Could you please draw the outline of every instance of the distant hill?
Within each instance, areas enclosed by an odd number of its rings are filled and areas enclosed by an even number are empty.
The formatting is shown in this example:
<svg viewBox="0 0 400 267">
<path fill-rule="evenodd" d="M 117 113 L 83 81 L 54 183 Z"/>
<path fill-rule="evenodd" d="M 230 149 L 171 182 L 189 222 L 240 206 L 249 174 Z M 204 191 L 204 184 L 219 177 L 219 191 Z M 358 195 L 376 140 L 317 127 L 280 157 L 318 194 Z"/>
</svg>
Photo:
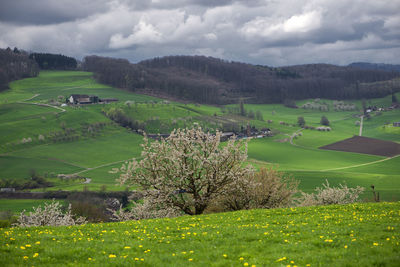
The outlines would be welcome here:
<svg viewBox="0 0 400 267">
<path fill-rule="evenodd" d="M 326 64 L 314 64 L 291 66 L 278 68 L 227 61 L 215 58 L 202 56 L 172 56 L 152 59 L 133 64 L 123 59 L 117 59 L 94 56 L 87 56 L 84 61 L 83 66 L 85 70 L 94 72 L 97 79 L 101 82 L 114 86 L 151 95 L 168 97 L 202 103 L 216 104 L 237 103 L 241 98 L 250 103 L 280 103 L 290 99 L 320 98 L 341 99 L 348 99 L 382 97 L 388 95 L 394 90 L 400 90 L 400 73 L 350 67 L 345 67 Z"/>
<path fill-rule="evenodd" d="M 374 63 L 360 62 L 356 62 L 348 65 L 350 67 L 354 67 L 362 69 L 374 70 L 378 70 L 391 71 L 400 72 L 400 65 L 387 64 L 381 63 Z"/>
</svg>

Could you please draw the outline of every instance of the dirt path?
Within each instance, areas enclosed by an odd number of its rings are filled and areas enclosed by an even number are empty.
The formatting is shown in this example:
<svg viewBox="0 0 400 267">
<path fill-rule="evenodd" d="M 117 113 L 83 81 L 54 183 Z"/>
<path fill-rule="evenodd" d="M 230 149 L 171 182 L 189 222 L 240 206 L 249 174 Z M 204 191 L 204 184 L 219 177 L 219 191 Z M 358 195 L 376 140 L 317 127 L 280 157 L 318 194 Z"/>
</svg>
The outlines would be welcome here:
<svg viewBox="0 0 400 267">
<path fill-rule="evenodd" d="M 73 174 L 76 175 L 92 170 L 94 170 L 100 168 L 105 167 L 119 163 L 121 163 L 131 160 L 132 158 L 128 159 L 127 159 L 114 162 L 104 164 L 90 168 L 87 168 L 83 170 L 76 173 Z"/>
<path fill-rule="evenodd" d="M 40 95 L 41 94 L 36 94 L 30 98 L 29 98 L 22 101 L 29 101 L 36 97 Z"/>
<path fill-rule="evenodd" d="M 35 105 L 40 106 L 44 106 L 53 108 L 57 109 L 61 111 L 60 113 L 66 112 L 66 110 L 60 107 L 51 105 L 50 104 L 38 103 L 33 103 L 21 102 L 17 102 L 15 103 L 22 104 Z"/>
<path fill-rule="evenodd" d="M 322 170 L 318 170 L 322 172 L 325 171 L 331 171 L 347 169 L 352 168 L 358 167 L 371 165 L 377 163 L 383 162 L 400 156 L 400 155 L 397 155 L 397 156 L 385 158 L 380 160 L 375 161 L 361 164 L 354 165 L 343 167 L 328 169 Z"/>
<path fill-rule="evenodd" d="M 93 83 L 86 83 L 88 84 L 84 84 L 79 86 L 70 87 L 62 89 L 61 88 L 62 91 L 76 89 L 77 88 L 81 88 L 91 84 Z"/>
<path fill-rule="evenodd" d="M 359 118 L 361 118 L 360 123 L 359 137 L 360 136 L 362 136 L 363 124 L 363 120 L 364 116 L 363 115 Z"/>
</svg>

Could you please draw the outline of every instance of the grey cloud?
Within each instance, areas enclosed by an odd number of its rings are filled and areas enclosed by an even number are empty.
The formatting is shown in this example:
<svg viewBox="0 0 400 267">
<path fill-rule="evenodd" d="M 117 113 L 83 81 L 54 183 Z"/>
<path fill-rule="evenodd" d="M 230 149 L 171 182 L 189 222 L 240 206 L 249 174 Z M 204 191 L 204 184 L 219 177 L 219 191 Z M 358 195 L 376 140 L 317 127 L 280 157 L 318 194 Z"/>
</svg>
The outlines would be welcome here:
<svg viewBox="0 0 400 267">
<path fill-rule="evenodd" d="M 399 57 L 389 56 L 400 54 L 393 51 L 400 48 L 399 12 L 400 0 L 352 0 L 307 0 L 303 1 L 281 0 L 226 0 L 220 1 L 202 0 L 112 0 L 90 1 L 66 0 L 14 1 L 4 0 L 1 5 L 7 7 L 9 15 L 0 8 L 0 46 L 13 46 L 40 51 L 59 52 L 80 58 L 89 54 L 95 54 L 127 58 L 133 62 L 152 57 L 179 54 L 193 55 L 200 54 L 232 60 L 269 65 L 284 65 L 317 62 L 335 63 L 340 64 L 347 61 L 366 61 L 369 53 L 372 60 L 379 60 L 395 64 Z M 32 2 L 30 9 L 22 8 Z"/>
<path fill-rule="evenodd" d="M 0 7 L 0 21 L 19 24 L 50 24 L 66 22 L 86 17 L 97 12 L 104 12 L 108 9 L 107 0 L 101 0 L 94 1 L 88 0 L 44 0 L 1 0 Z"/>
</svg>

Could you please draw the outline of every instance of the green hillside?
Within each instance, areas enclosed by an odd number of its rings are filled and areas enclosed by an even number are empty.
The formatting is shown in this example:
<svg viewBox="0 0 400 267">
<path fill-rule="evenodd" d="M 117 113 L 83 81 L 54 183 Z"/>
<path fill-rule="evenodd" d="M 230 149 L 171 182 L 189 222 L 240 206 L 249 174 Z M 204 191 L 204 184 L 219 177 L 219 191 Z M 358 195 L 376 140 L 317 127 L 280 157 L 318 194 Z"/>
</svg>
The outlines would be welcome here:
<svg viewBox="0 0 400 267">
<path fill-rule="evenodd" d="M 49 266 L 70 264 L 76 266 L 98 265 L 105 266 L 130 266 L 134 265 L 153 266 L 334 266 L 397 266 L 400 261 L 400 202 L 394 203 L 378 203 L 324 206 L 316 207 L 243 211 L 196 216 L 110 223 L 89 224 L 80 226 L 60 227 L 41 227 L 0 229 L 0 265 L 5 266 L 25 265 L 40 266 Z"/>
<path fill-rule="evenodd" d="M 318 147 L 342 140 L 358 134 L 359 128 L 356 123 L 362 105 L 360 101 L 344 101 L 342 105 L 354 105 L 355 109 L 350 111 L 335 111 L 337 102 L 330 100 L 304 100 L 296 103 L 300 108 L 295 109 L 276 104 L 245 104 L 244 108 L 248 116 L 237 115 L 239 105 L 215 106 L 181 103 L 129 92 L 97 83 L 90 72 L 68 71 L 42 71 L 38 77 L 11 82 L 11 89 L 0 93 L 0 179 L 28 179 L 31 169 L 51 180 L 55 186 L 45 190 L 81 190 L 85 187 L 90 190 L 98 190 L 105 185 L 108 190 L 125 190 L 114 183 L 118 175 L 108 173 L 112 168 L 119 167 L 122 162 L 131 158 L 140 156 L 140 145 L 142 136 L 110 119 L 105 114 L 117 110 L 152 134 L 169 133 L 173 128 L 188 127 L 196 123 L 209 130 L 221 129 L 228 131 L 234 129 L 246 128 L 248 124 L 259 129 L 269 128 L 275 133 L 273 137 L 251 140 L 248 147 L 249 161 L 257 167 L 271 164 L 300 180 L 300 188 L 305 191 L 310 191 L 319 186 L 327 179 L 334 185 L 345 182 L 349 185 L 360 185 L 368 188 L 372 183 L 380 193 L 383 200 L 400 200 L 400 172 L 399 157 L 392 158 L 345 152 L 321 150 Z M 400 109 L 373 113 L 370 119 L 364 119 L 363 136 L 371 137 L 400 142 L 400 132 L 390 124 L 400 118 Z M 70 94 L 81 94 L 96 95 L 102 98 L 118 98 L 118 102 L 104 105 L 60 106 Z M 297 117 L 303 116 L 308 127 L 319 127 L 322 114 L 330 120 L 331 131 L 323 132 L 312 129 L 301 129 L 297 124 Z M 56 178 L 58 174 L 74 174 L 90 179 L 90 183 L 83 184 L 81 179 L 65 183 Z M 391 97 L 368 100 L 366 105 L 391 106 Z M 308 103 L 325 108 L 305 109 L 300 107 Z M 372 194 L 367 191 L 363 197 L 371 198 Z M 261 118 L 255 119 L 249 114 L 258 114 Z"/>
</svg>

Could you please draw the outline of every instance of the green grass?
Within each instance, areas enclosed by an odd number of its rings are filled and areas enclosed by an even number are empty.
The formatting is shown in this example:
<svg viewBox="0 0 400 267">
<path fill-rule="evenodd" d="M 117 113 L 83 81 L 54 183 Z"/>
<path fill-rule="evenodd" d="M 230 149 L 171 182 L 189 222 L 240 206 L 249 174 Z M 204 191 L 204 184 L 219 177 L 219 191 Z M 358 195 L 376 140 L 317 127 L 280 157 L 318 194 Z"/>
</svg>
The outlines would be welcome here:
<svg viewBox="0 0 400 267">
<path fill-rule="evenodd" d="M 317 149 L 319 147 L 351 137 L 359 132 L 359 127 L 354 122 L 360 119 L 353 115 L 361 115 L 360 111 L 333 112 L 332 100 L 319 100 L 330 104 L 330 111 L 322 112 L 316 110 L 287 108 L 279 104 L 258 105 L 246 103 L 245 108 L 262 114 L 265 121 L 253 120 L 227 112 L 228 109 L 206 105 L 184 104 L 176 102 L 162 103 L 162 99 L 137 94 L 97 83 L 92 77 L 92 73 L 71 71 L 42 71 L 38 77 L 14 81 L 10 90 L 0 93 L 0 178 L 26 179 L 30 169 L 34 169 L 40 174 L 77 173 L 92 180 L 90 184 L 58 184 L 52 190 L 82 190 L 84 186 L 96 191 L 106 184 L 108 190 L 122 190 L 114 184 L 118 175 L 107 173 L 111 168 L 120 166 L 122 161 L 139 156 L 142 137 L 111 122 L 101 111 L 115 107 L 121 108 L 132 118 L 146 124 L 147 133 L 167 133 L 177 127 L 190 127 L 195 122 L 200 124 L 203 128 L 212 130 L 224 124 L 232 122 L 245 126 L 250 123 L 258 128 L 269 128 L 279 132 L 275 137 L 249 141 L 249 161 L 259 166 L 271 164 L 277 165 L 280 170 L 290 173 L 301 182 L 300 189 L 309 191 L 323 183 L 326 177 L 333 182 L 345 180 L 350 184 L 367 186 L 371 183 L 379 184 L 383 199 L 389 200 L 399 198 L 400 194 L 400 186 L 396 181 L 400 172 L 400 165 L 398 159 L 374 163 L 384 157 Z M 378 138 L 400 142 L 400 128 L 384 125 L 389 122 L 398 121 L 400 110 L 383 112 L 380 116 L 372 115 L 371 119 L 364 121 L 363 136 Z M 102 97 L 118 98 L 120 102 L 107 105 L 90 105 L 79 107 L 64 107 L 66 112 L 50 107 L 31 105 L 35 103 L 45 103 L 60 96 L 68 96 L 73 93 L 92 94 Z M 332 132 L 321 132 L 314 130 L 302 130 L 302 135 L 293 140 L 294 144 L 277 142 L 300 130 L 296 124 L 298 116 L 304 116 L 307 125 L 317 127 L 323 114 L 331 121 Z M 79 136 L 79 140 L 54 142 L 48 137 L 55 133 L 64 133 L 64 128 L 70 128 Z M 84 126 L 88 123 L 106 123 L 106 127 L 101 130 L 94 136 L 86 135 Z M 370 100 L 369 105 L 390 106 L 390 97 Z M 28 137 L 33 139 L 31 143 L 21 144 L 21 140 Z M 345 101 L 354 103 L 361 109 L 361 101 Z M 312 100 L 297 101 L 298 106 Z M 129 100 L 133 101 L 130 108 L 124 103 Z M 39 141 L 39 135 L 46 136 L 46 140 Z M 290 126 L 280 125 L 280 121 L 287 122 Z"/>
<path fill-rule="evenodd" d="M 45 203 L 51 203 L 52 201 L 53 200 L 39 199 L 0 199 L 0 211 L 11 211 L 14 213 L 19 213 L 25 210 L 26 211 L 28 212 L 33 211 L 33 207 L 44 206 Z M 59 202 L 63 203 L 63 201 L 57 200 Z"/>
<path fill-rule="evenodd" d="M 117 223 L 89 224 L 81 226 L 65 227 L 43 227 L 0 229 L 0 265 L 5 266 L 24 265 L 45 266 L 64 265 L 68 264 L 83 266 L 89 265 L 118 266 L 140 265 L 149 266 L 292 266 L 397 266 L 400 259 L 400 235 L 398 230 L 400 226 L 400 202 L 392 203 L 339 205 L 301 208 L 244 211 L 197 216 L 136 221 Z"/>
<path fill-rule="evenodd" d="M 55 175 L 59 173 L 72 173 L 77 172 L 83 170 L 83 168 L 66 163 L 58 160 L 54 158 L 53 159 L 49 158 L 45 159 L 24 157 L 25 156 L 0 156 L 0 164 L 1 168 L 0 175 L 0 179 L 20 179 L 29 178 L 30 171 L 34 169 L 39 175 L 51 174 Z"/>
</svg>

